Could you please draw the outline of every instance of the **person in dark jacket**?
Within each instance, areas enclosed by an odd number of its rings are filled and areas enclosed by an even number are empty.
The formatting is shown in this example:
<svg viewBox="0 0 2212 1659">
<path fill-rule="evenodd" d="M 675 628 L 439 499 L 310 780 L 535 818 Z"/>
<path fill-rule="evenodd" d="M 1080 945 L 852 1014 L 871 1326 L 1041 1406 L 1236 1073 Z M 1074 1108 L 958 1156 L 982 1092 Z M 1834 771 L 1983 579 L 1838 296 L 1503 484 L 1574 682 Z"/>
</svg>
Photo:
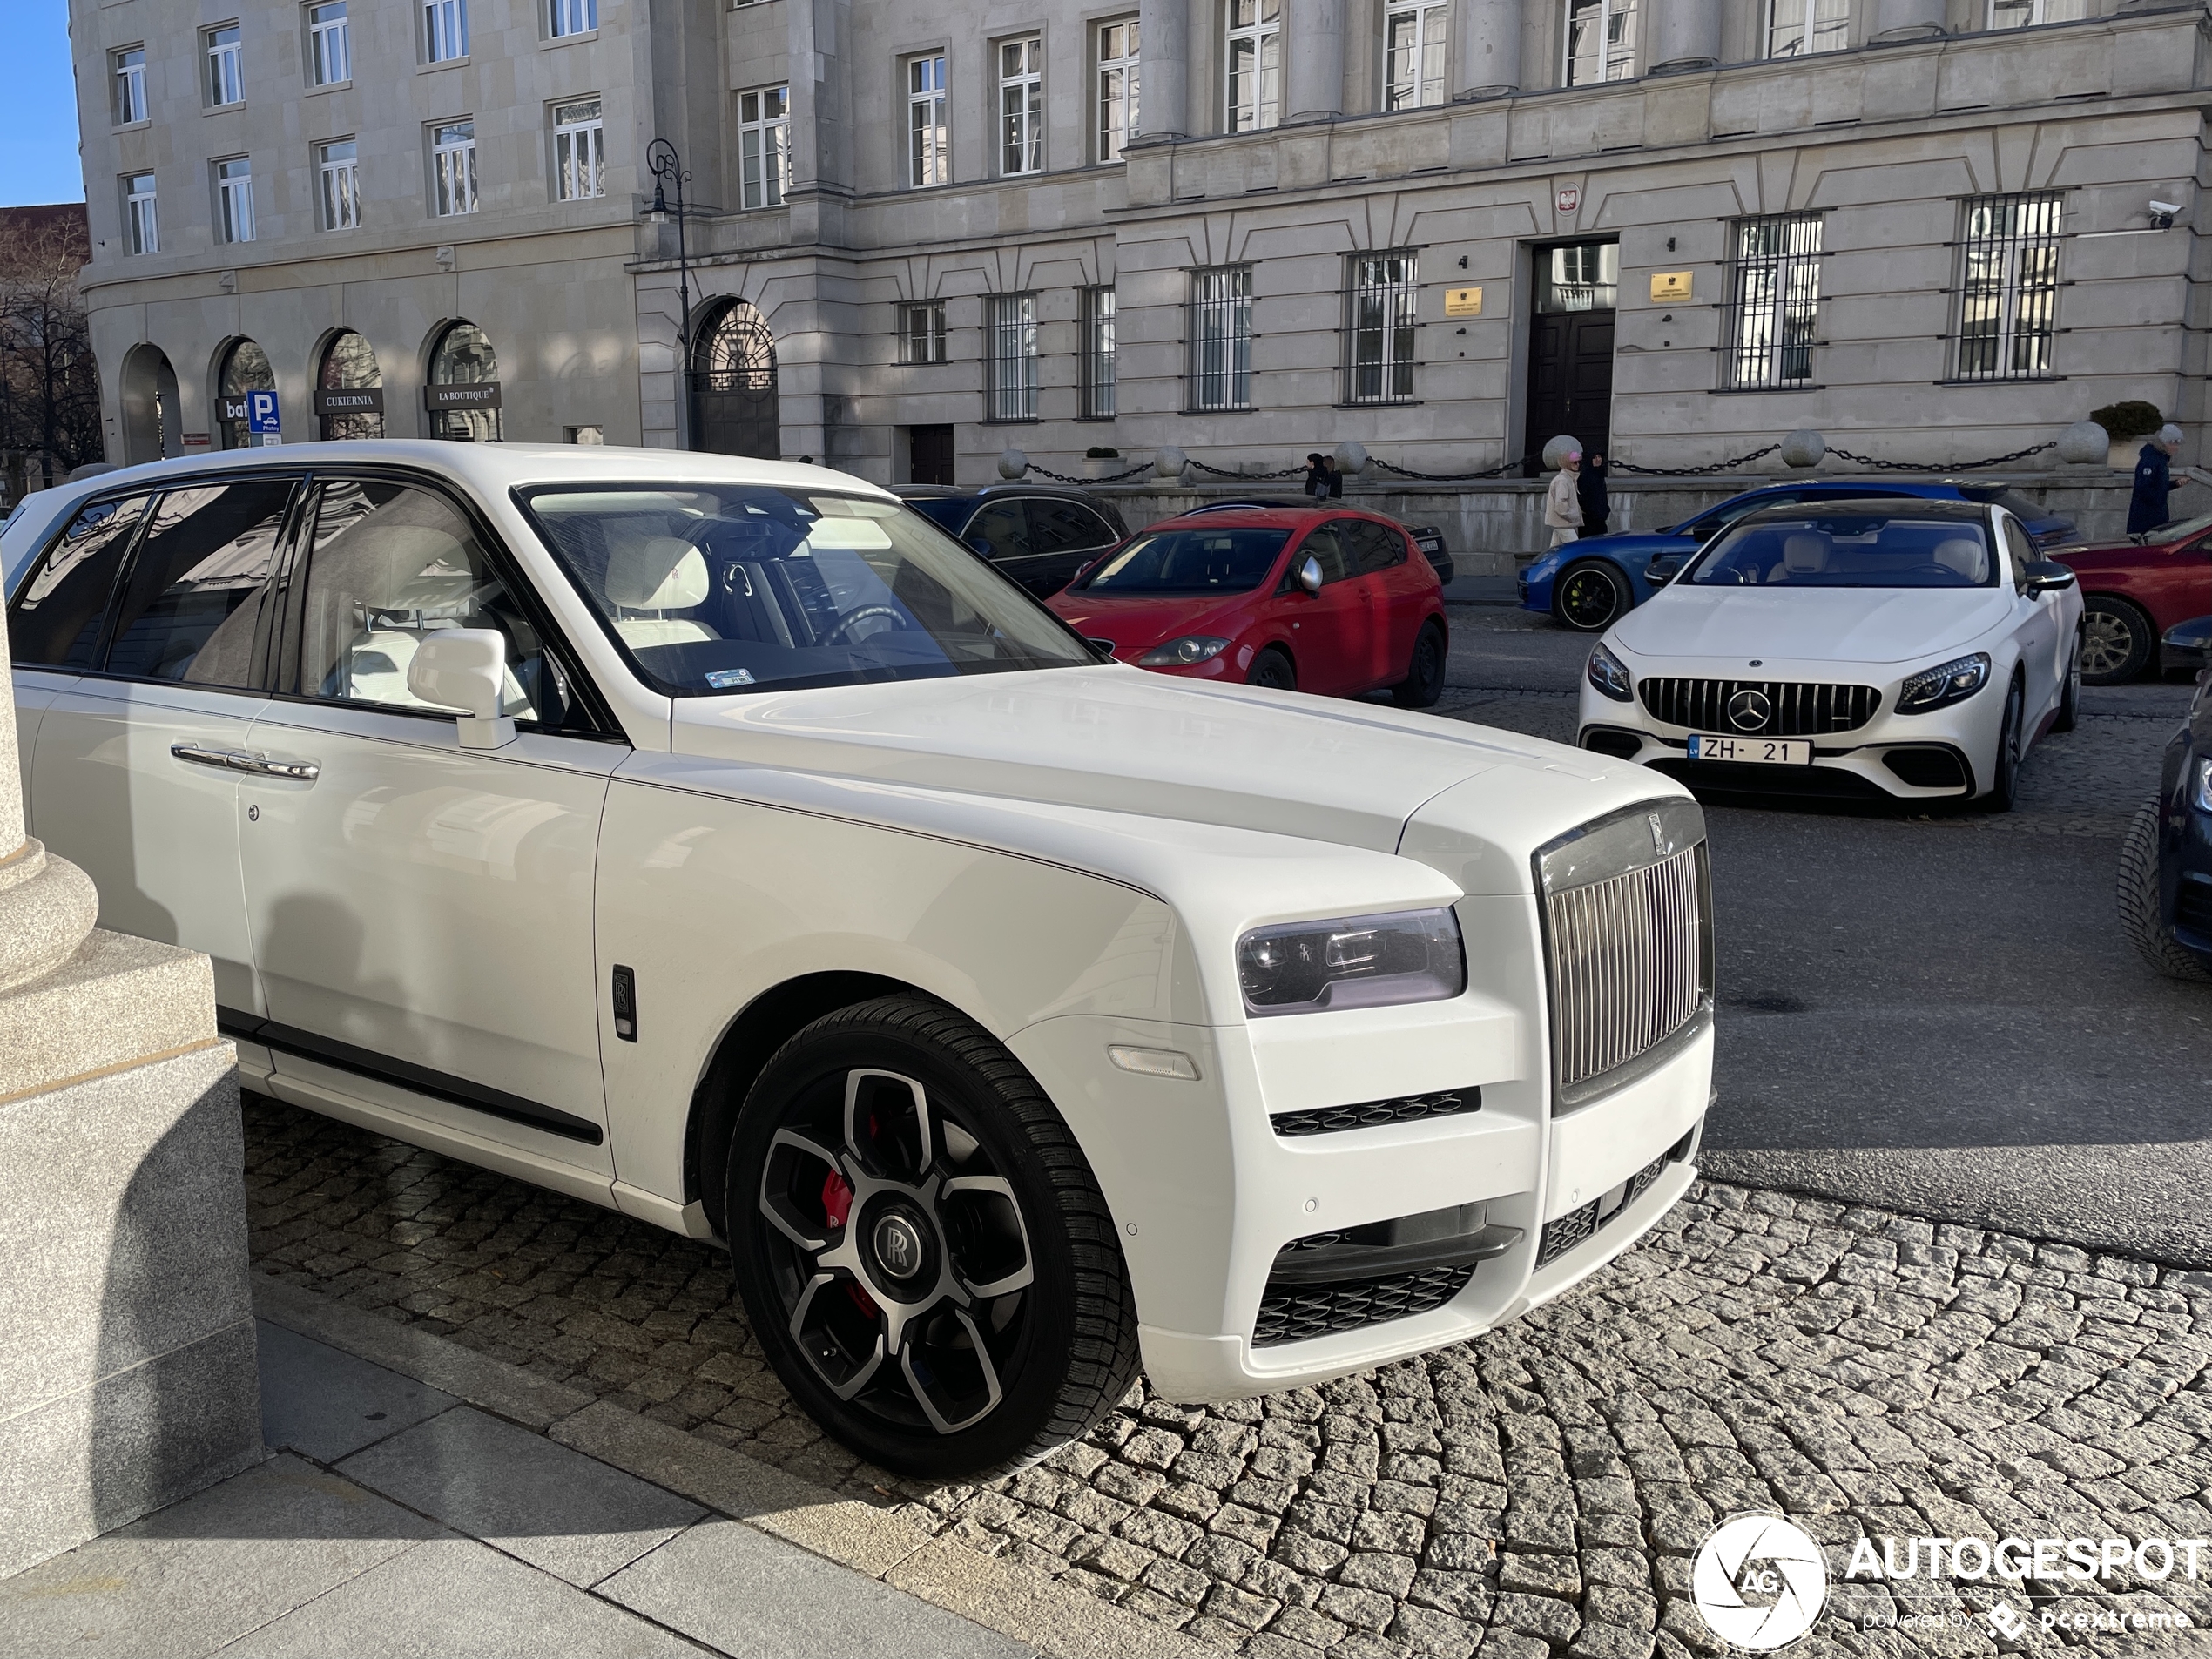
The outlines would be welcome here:
<svg viewBox="0 0 2212 1659">
<path fill-rule="evenodd" d="M 1581 540 L 1608 533 L 1608 501 L 1607 492 L 1608 469 L 1605 458 L 1601 453 L 1592 452 L 1584 457 L 1577 482 L 1577 492 L 1583 519 Z"/>
<path fill-rule="evenodd" d="M 2169 523 L 2168 496 L 2186 481 L 2175 481 L 2170 475 L 2170 459 L 2179 449 L 2183 436 L 2178 428 L 2168 423 L 2142 446 L 2135 468 L 2127 531 L 2131 536 L 2141 536 Z"/>
</svg>

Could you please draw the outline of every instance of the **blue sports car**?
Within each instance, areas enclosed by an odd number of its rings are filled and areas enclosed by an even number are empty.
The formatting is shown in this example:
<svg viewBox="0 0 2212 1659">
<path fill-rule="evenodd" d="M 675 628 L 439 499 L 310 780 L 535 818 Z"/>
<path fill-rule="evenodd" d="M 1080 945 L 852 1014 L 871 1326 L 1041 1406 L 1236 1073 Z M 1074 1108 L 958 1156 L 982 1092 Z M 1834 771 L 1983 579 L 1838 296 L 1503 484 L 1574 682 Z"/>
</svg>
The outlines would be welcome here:
<svg viewBox="0 0 2212 1659">
<path fill-rule="evenodd" d="M 1929 482 L 1811 480 L 1765 487 L 1731 497 L 1680 523 L 1652 532 L 1618 532 L 1566 543 L 1541 554 L 1519 577 L 1522 608 L 1551 614 L 1562 626 L 1576 631 L 1601 633 L 1629 609 L 1644 603 L 1656 590 L 1644 573 L 1655 559 L 1683 557 L 1737 519 L 1760 508 L 1811 501 L 1901 496 L 1994 502 L 2018 516 L 2046 551 L 2077 540 L 2074 522 L 2038 507 L 2001 483 L 1965 478 Z"/>
</svg>

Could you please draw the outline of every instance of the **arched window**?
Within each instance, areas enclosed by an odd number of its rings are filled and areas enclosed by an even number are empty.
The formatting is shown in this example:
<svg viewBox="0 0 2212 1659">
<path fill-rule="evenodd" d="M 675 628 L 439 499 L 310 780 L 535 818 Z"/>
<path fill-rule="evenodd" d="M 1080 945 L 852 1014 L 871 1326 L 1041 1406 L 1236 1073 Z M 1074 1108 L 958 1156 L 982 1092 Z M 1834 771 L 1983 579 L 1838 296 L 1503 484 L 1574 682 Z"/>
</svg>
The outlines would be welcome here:
<svg viewBox="0 0 2212 1659">
<path fill-rule="evenodd" d="M 125 359 L 118 386 L 125 465 L 182 455 L 181 415 L 177 379 L 166 354 L 148 341 L 134 346 Z"/>
<path fill-rule="evenodd" d="M 496 440 L 501 436 L 499 371 L 496 354 L 488 335 L 473 323 L 463 321 L 452 322 L 442 332 L 432 352 L 427 395 L 433 436 L 478 442 Z"/>
<path fill-rule="evenodd" d="M 780 459 L 779 410 L 776 354 L 773 336 L 757 308 L 745 300 L 731 300 L 711 314 L 696 331 L 691 377 L 693 410 L 692 448 L 705 451 L 769 459 Z"/>
<path fill-rule="evenodd" d="M 253 391 L 273 392 L 277 386 L 271 363 L 262 347 L 249 338 L 233 340 L 224 354 L 218 380 L 216 421 L 219 447 L 226 449 L 246 448 L 259 442 L 249 431 L 245 406 L 246 395 Z"/>
<path fill-rule="evenodd" d="M 347 329 L 334 334 L 326 345 L 318 368 L 316 406 L 324 440 L 383 438 L 385 433 L 381 370 L 372 347 L 361 334 Z"/>
</svg>

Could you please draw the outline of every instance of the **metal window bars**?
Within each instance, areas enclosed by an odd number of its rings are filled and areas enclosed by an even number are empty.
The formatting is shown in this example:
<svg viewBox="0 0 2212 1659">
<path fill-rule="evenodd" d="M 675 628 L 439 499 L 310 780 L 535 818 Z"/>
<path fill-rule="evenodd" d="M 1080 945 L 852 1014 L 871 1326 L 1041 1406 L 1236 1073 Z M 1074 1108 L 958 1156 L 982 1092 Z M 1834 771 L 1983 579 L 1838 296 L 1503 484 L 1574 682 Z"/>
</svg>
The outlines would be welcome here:
<svg viewBox="0 0 2212 1659">
<path fill-rule="evenodd" d="M 1727 384 L 1732 390 L 1805 385 L 1811 381 L 1820 274 L 1822 219 L 1817 212 L 1739 219 L 1732 227 L 1730 277 L 1724 361 Z"/>
<path fill-rule="evenodd" d="M 1249 265 L 1203 268 L 1193 273 L 1188 370 L 1189 408 L 1195 412 L 1244 409 L 1251 406 L 1252 272 Z"/>
<path fill-rule="evenodd" d="M 1082 411 L 1083 418 L 1096 420 L 1112 419 L 1116 414 L 1116 290 L 1110 287 L 1093 287 L 1082 291 Z"/>
<path fill-rule="evenodd" d="M 1954 379 L 1961 381 L 2038 380 L 2052 375 L 2062 192 L 2048 192 L 1973 197 L 1963 200 Z"/>
<path fill-rule="evenodd" d="M 1347 258 L 1345 402 L 1366 404 L 1410 401 L 1413 397 L 1418 334 L 1417 255 L 1410 250 L 1352 255 Z"/>
<path fill-rule="evenodd" d="M 1039 365 L 1035 296 L 1034 293 L 986 296 L 987 420 L 994 422 L 1033 421 L 1037 418 Z"/>
</svg>

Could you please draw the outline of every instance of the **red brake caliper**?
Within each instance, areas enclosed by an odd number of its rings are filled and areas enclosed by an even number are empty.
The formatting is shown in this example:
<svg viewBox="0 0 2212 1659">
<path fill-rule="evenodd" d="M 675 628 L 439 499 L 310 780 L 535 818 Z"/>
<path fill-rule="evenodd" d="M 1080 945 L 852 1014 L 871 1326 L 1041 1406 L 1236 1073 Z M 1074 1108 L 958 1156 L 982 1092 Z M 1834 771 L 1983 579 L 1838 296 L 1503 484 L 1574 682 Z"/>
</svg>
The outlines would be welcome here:
<svg viewBox="0 0 2212 1659">
<path fill-rule="evenodd" d="M 827 1223 L 833 1228 L 841 1229 L 846 1224 L 853 1197 L 853 1189 L 839 1172 L 832 1170 L 826 1177 L 820 1194 Z M 857 1308 L 871 1319 L 880 1318 L 880 1310 L 865 1288 L 856 1280 L 847 1280 L 845 1289 Z"/>
</svg>

